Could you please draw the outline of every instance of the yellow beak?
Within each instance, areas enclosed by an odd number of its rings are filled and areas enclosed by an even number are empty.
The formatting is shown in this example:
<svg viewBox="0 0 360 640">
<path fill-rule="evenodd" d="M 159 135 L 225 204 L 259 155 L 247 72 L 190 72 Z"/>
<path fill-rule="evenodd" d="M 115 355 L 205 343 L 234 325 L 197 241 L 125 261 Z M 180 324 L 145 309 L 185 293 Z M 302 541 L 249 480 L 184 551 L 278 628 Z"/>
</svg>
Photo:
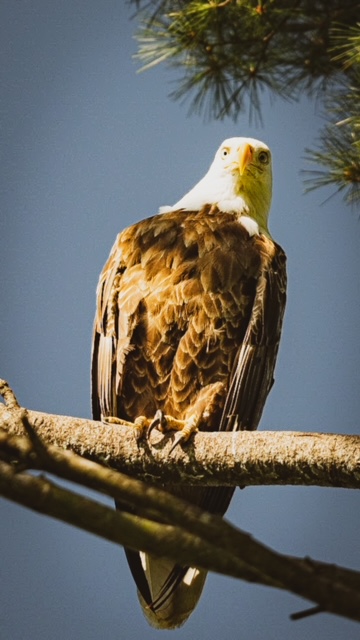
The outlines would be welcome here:
<svg viewBox="0 0 360 640">
<path fill-rule="evenodd" d="M 248 164 L 251 160 L 253 155 L 253 148 L 250 144 L 246 143 L 238 148 L 238 163 L 240 176 L 242 176 Z"/>
</svg>

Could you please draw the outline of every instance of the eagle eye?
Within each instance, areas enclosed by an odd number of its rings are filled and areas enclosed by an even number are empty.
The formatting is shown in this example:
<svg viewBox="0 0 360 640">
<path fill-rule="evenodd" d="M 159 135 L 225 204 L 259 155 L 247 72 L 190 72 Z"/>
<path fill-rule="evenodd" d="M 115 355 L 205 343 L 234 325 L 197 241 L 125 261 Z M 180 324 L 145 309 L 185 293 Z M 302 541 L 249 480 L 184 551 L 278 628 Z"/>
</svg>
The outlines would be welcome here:
<svg viewBox="0 0 360 640">
<path fill-rule="evenodd" d="M 260 151 L 258 158 L 261 164 L 268 164 L 269 162 L 269 153 L 266 151 Z"/>
<path fill-rule="evenodd" d="M 221 152 L 221 156 L 223 160 L 224 159 L 228 156 L 230 151 L 228 147 L 224 147 Z"/>
</svg>

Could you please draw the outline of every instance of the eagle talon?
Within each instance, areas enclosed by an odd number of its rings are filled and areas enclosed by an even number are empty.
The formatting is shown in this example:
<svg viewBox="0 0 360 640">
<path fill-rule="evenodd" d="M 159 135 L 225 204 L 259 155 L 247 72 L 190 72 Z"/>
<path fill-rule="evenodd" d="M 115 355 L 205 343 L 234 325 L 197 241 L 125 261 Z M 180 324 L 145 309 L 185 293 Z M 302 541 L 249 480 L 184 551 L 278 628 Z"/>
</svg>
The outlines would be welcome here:
<svg viewBox="0 0 360 640">
<path fill-rule="evenodd" d="M 153 430 L 157 428 L 162 431 L 167 429 L 166 428 L 166 424 L 167 424 L 166 418 L 162 410 L 158 409 L 160 410 L 157 410 L 154 417 L 150 423 L 147 430 L 147 438 L 149 439 L 150 435 Z"/>
<path fill-rule="evenodd" d="M 181 443 L 187 442 L 188 438 L 188 437 L 184 431 L 178 431 L 175 435 L 173 441 L 173 442 L 169 451 L 169 453 L 172 453 L 175 448 Z"/>
<path fill-rule="evenodd" d="M 139 416 L 134 420 L 135 434 L 136 439 L 137 443 L 139 441 L 146 436 L 147 436 L 149 425 L 150 420 L 143 416 Z"/>
<path fill-rule="evenodd" d="M 187 442 L 190 438 L 192 434 L 198 431 L 198 425 L 199 419 L 197 415 L 198 414 L 194 414 L 189 421 L 184 424 L 183 427 L 179 429 L 174 437 L 172 445 L 169 452 L 170 453 L 175 449 L 178 444 Z"/>
</svg>

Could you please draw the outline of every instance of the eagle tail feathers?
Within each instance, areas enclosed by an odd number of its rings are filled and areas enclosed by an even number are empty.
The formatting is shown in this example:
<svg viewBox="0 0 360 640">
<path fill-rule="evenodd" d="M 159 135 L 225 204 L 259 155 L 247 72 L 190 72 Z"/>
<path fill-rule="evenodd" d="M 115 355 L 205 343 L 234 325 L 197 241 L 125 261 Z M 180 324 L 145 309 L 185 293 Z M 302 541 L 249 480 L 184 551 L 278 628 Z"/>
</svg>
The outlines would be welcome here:
<svg viewBox="0 0 360 640">
<path fill-rule="evenodd" d="M 179 566 L 170 560 L 153 556 L 149 554 L 134 552 L 126 549 L 127 558 L 138 589 L 139 600 L 146 618 L 153 627 L 161 629 L 172 629 L 182 626 L 186 621 L 196 606 L 202 592 L 207 572 L 196 568 Z"/>
</svg>

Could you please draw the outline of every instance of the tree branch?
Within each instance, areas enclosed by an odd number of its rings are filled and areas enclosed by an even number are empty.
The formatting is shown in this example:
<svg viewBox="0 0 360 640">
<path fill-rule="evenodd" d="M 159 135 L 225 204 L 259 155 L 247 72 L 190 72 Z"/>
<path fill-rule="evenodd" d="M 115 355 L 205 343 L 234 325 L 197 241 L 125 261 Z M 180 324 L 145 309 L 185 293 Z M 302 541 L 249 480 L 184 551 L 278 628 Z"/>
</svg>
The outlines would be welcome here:
<svg viewBox="0 0 360 640">
<path fill-rule="evenodd" d="M 226 435 L 223 455 L 230 455 L 235 468 L 240 462 L 243 444 L 230 434 L 197 434 L 195 445 L 187 445 L 186 450 L 167 456 L 170 438 L 158 434 L 151 445 L 138 446 L 132 429 L 107 425 L 91 421 L 49 415 L 22 409 L 6 382 L 0 380 L 0 391 L 6 403 L 0 407 L 0 494 L 34 510 L 51 516 L 125 546 L 170 558 L 181 564 L 194 566 L 265 585 L 288 590 L 314 602 L 316 611 L 327 611 L 360 621 L 360 573 L 307 559 L 294 558 L 274 552 L 220 518 L 161 490 L 63 449 L 70 446 L 88 457 L 98 458 L 112 466 L 126 466 L 126 456 L 130 455 L 132 472 L 144 469 L 151 480 L 169 477 L 168 468 L 180 464 L 182 471 L 173 478 L 191 483 L 195 480 L 194 472 L 202 473 L 199 460 L 205 459 L 205 470 L 200 482 L 219 483 L 218 471 L 211 464 L 212 450 L 218 454 L 217 436 Z M 29 469 L 42 470 L 115 498 L 123 504 L 125 510 L 120 512 L 58 486 L 42 476 L 38 477 L 28 473 Z M 344 436 L 344 442 L 337 441 L 343 449 L 342 458 L 348 471 L 340 476 L 347 479 L 350 467 L 354 478 L 347 483 L 357 487 L 359 468 L 354 468 L 354 459 L 359 460 L 359 439 Z M 255 458 L 250 442 L 246 444 L 245 471 L 239 471 L 237 478 L 246 479 Z M 278 478 L 264 455 L 260 467 L 265 466 L 273 484 L 273 473 L 277 483 L 284 483 L 284 478 Z M 310 484 L 314 484 L 314 467 L 320 466 L 312 462 L 301 477 L 310 478 Z M 315 451 L 325 436 L 318 434 L 314 440 Z M 329 475 L 336 478 L 336 486 L 344 486 L 337 472 Z M 349 447 L 348 437 L 357 451 L 354 458 Z M 269 436 L 278 434 L 264 434 L 264 448 Z M 299 454 L 293 446 L 290 458 Z M 139 515 L 126 512 L 127 505 Z M 304 434 L 304 445 L 312 436 Z M 262 468 L 255 485 L 265 473 Z M 230 466 L 223 477 L 230 478 Z M 255 437 L 259 434 L 235 434 Z M 283 459 L 289 457 L 283 448 Z M 126 447 L 119 439 L 125 437 Z M 154 471 L 159 465 L 160 473 Z"/>
<path fill-rule="evenodd" d="M 137 442 L 135 429 L 120 425 L 113 425 L 72 417 L 54 415 L 27 410 L 27 418 L 42 441 L 47 444 L 54 444 L 64 449 L 70 449 L 82 456 L 107 465 L 112 468 L 153 482 L 182 483 L 205 486 L 295 485 L 360 488 L 360 436 L 350 435 L 289 432 L 272 432 L 198 433 L 183 448 L 178 447 L 169 455 L 173 435 L 153 431 L 150 444 L 145 438 Z M 24 411 L 12 401 L 12 405 L 0 405 L 0 426 L 11 434 L 24 435 L 23 421 Z M 4 383 L 0 384 L 0 394 L 7 393 Z"/>
<path fill-rule="evenodd" d="M 294 558 L 274 552 L 255 540 L 251 536 L 236 529 L 221 518 L 202 511 L 198 508 L 157 488 L 152 487 L 53 446 L 38 450 L 29 438 L 9 435 L 3 431 L 0 435 L 0 464 L 0 493 L 6 497 L 34 510 L 51 516 L 100 536 L 112 542 L 172 559 L 181 564 L 195 566 L 252 582 L 287 590 L 315 602 L 321 611 L 327 611 L 360 621 L 360 573 L 307 559 Z M 117 512 L 101 504 L 60 487 L 43 477 L 35 477 L 23 470 L 26 466 L 45 470 L 66 479 L 102 492 L 130 505 L 143 515 L 135 516 L 125 511 Z"/>
</svg>

